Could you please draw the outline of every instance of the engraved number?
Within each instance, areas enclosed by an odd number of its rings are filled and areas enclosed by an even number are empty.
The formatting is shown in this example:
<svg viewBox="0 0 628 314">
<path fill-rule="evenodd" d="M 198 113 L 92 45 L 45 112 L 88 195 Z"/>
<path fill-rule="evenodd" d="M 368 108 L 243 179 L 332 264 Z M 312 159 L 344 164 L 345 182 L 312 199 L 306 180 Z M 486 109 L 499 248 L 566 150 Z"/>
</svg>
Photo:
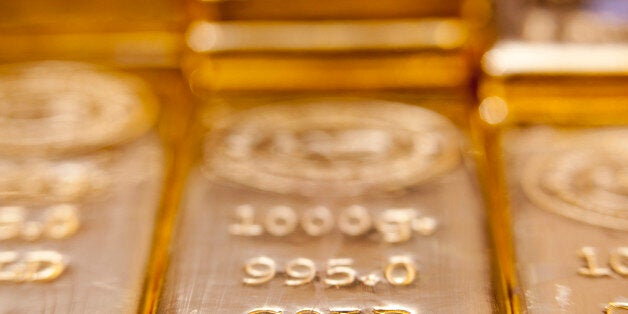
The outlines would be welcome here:
<svg viewBox="0 0 628 314">
<path fill-rule="evenodd" d="M 66 267 L 63 257 L 58 253 L 53 251 L 39 251 L 27 252 L 20 261 L 18 253 L 11 251 L 0 252 L 0 282 L 36 282 L 49 281 L 57 278 L 62 274 Z"/>
<path fill-rule="evenodd" d="M 248 314 L 283 314 L 283 312 L 282 310 L 270 309 L 255 309 L 250 311 L 249 310 Z"/>
<path fill-rule="evenodd" d="M 612 274 L 608 268 L 600 267 L 598 265 L 596 250 L 592 247 L 582 247 L 579 252 L 580 256 L 585 259 L 586 266 L 578 269 L 578 274 L 585 276 L 594 277 L 609 276 Z"/>
<path fill-rule="evenodd" d="M 228 226 L 228 232 L 233 235 L 254 237 L 262 235 L 265 230 L 268 234 L 278 237 L 284 237 L 294 233 L 299 225 L 308 236 L 318 237 L 328 234 L 337 226 L 340 232 L 349 236 L 362 236 L 374 229 L 381 235 L 381 240 L 390 243 L 398 243 L 410 240 L 414 234 L 429 236 L 435 232 L 438 224 L 434 218 L 421 216 L 415 208 L 395 208 L 383 210 L 375 223 L 370 213 L 365 207 L 357 205 L 350 206 L 341 211 L 336 221 L 329 208 L 324 206 L 316 206 L 305 211 L 300 217 L 292 207 L 286 206 L 276 206 L 266 211 L 262 224 L 255 223 L 255 209 L 250 205 L 241 205 L 236 208 L 235 213 L 236 222 Z"/>
<path fill-rule="evenodd" d="M 75 207 L 70 205 L 65 204 L 63 205 L 57 205 L 50 208 L 47 215 L 45 228 L 44 230 L 47 236 L 54 239 L 64 239 L 74 234 L 79 227 L 80 223 L 77 211 Z"/>
<path fill-rule="evenodd" d="M 372 310 L 372 314 L 410 314 L 411 312 L 406 310 L 400 309 L 374 308 Z M 262 308 L 250 310 L 247 314 L 282 314 L 284 313 L 282 309 L 267 309 Z M 347 309 L 329 309 L 329 314 L 358 314 L 363 313 L 361 309 L 355 309 L 349 308 Z M 308 308 L 297 310 L 296 314 L 321 314 L 324 312 L 318 309 Z"/>
<path fill-rule="evenodd" d="M 297 286 L 307 284 L 313 281 L 316 275 L 316 268 L 314 263 L 312 260 L 304 258 L 298 258 L 289 262 L 286 267 L 286 271 L 287 275 L 295 279 L 287 279 L 285 282 L 286 285 L 291 286 Z"/>
<path fill-rule="evenodd" d="M 334 278 L 329 277 L 325 278 L 325 283 L 331 286 L 345 286 L 353 284 L 355 280 L 356 276 L 356 271 L 350 267 L 353 263 L 352 259 L 345 258 L 343 259 L 330 259 L 328 262 L 327 270 L 326 272 L 327 276 L 334 276 Z"/>
<path fill-rule="evenodd" d="M 338 225 L 340 230 L 344 233 L 351 236 L 359 236 L 364 234 L 368 232 L 372 227 L 372 220 L 366 208 L 358 205 L 354 205 L 349 207 L 341 213 L 338 219 Z"/>
<path fill-rule="evenodd" d="M 585 260 L 585 266 L 578 269 L 578 274 L 589 277 L 597 277 L 612 276 L 612 271 L 623 276 L 628 276 L 628 265 L 626 265 L 626 261 L 628 261 L 628 247 L 620 247 L 610 253 L 609 264 L 611 269 L 604 267 L 599 267 L 596 248 L 586 246 L 588 247 L 582 247 L 579 251 L 579 255 Z"/>
<path fill-rule="evenodd" d="M 411 259 L 407 257 L 403 256 L 395 256 L 390 259 L 389 263 L 386 267 L 385 272 L 385 277 L 390 284 L 397 286 L 403 286 L 411 284 L 415 280 L 416 276 L 416 269 Z M 405 276 L 396 276 L 396 270 L 401 267 L 405 270 Z"/>
<path fill-rule="evenodd" d="M 273 279 L 276 273 L 276 267 L 275 262 L 271 259 L 267 257 L 262 256 L 260 257 L 256 257 L 251 259 L 246 263 L 244 268 L 247 275 L 252 277 L 245 277 L 242 281 L 246 284 L 253 285 L 257 285 L 265 283 Z"/>
<path fill-rule="evenodd" d="M 229 226 L 229 232 L 232 234 L 242 236 L 258 236 L 263 233 L 263 229 L 261 225 L 254 223 L 254 208 L 250 205 L 242 205 L 236 208 L 236 215 L 239 221 L 238 223 Z"/>
<path fill-rule="evenodd" d="M 620 247 L 615 250 L 616 251 L 611 253 L 610 262 L 611 268 L 617 273 L 624 276 L 628 276 L 628 267 L 621 262 L 628 260 L 628 247 Z"/>
<path fill-rule="evenodd" d="M 358 309 L 331 309 L 330 312 L 330 314 L 360 314 L 362 310 Z"/>
<path fill-rule="evenodd" d="M 43 236 L 53 239 L 62 239 L 67 238 L 75 234 L 79 227 L 80 223 L 78 212 L 75 206 L 67 204 L 62 204 L 49 207 L 45 213 L 45 217 L 43 222 L 35 221 L 26 221 L 26 217 L 25 210 L 21 207 L 4 207 L 0 208 L 0 240 L 5 240 L 19 238 L 30 241 L 34 241 L 39 239 Z"/>
<path fill-rule="evenodd" d="M 296 312 L 296 314 L 322 314 L 322 312 L 317 309 L 301 309 Z"/>
<path fill-rule="evenodd" d="M 298 219 L 293 209 L 289 207 L 285 206 L 278 206 L 271 209 L 267 214 L 265 223 L 268 233 L 274 236 L 285 236 L 293 232 L 296 228 L 298 223 Z"/>
<path fill-rule="evenodd" d="M 619 313 L 618 309 L 619 310 L 628 310 L 628 302 L 610 302 L 606 307 L 606 309 L 605 313 L 608 314 L 612 314 Z"/>
<path fill-rule="evenodd" d="M 332 215 L 330 211 L 327 207 L 322 206 L 318 206 L 314 208 L 307 211 L 303 216 L 301 222 L 302 227 L 308 235 L 313 236 L 320 236 L 329 233 L 333 229 L 334 225 L 334 220 Z"/>
<path fill-rule="evenodd" d="M 406 310 L 398 309 L 387 309 L 375 308 L 377 309 L 373 309 L 373 314 L 411 314 L 411 312 Z"/>
<path fill-rule="evenodd" d="M 327 267 L 325 272 L 326 276 L 323 281 L 326 285 L 338 287 L 353 285 L 357 280 L 366 286 L 372 287 L 379 283 L 381 278 L 376 271 L 357 278 L 357 272 L 353 267 L 354 260 L 347 258 L 328 259 Z M 411 258 L 404 256 L 392 256 L 383 271 L 386 281 L 393 286 L 404 286 L 412 284 L 416 279 L 417 275 L 417 271 L 414 263 Z M 268 282 L 274 278 L 277 273 L 277 269 L 275 261 L 268 257 L 260 256 L 248 260 L 245 264 L 244 269 L 247 276 L 243 280 L 244 283 L 250 285 L 259 285 Z M 305 258 L 297 258 L 290 261 L 286 264 L 286 277 L 285 284 L 289 286 L 296 286 L 305 285 L 313 282 L 317 275 L 316 265 L 312 260 Z"/>
</svg>

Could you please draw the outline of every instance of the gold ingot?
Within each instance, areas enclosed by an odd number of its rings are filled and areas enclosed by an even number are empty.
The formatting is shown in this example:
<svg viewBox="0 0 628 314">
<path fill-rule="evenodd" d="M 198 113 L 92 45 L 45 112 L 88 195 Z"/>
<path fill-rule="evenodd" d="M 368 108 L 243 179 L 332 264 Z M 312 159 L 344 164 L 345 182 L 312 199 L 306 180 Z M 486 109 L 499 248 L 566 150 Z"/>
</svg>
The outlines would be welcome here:
<svg viewBox="0 0 628 314">
<path fill-rule="evenodd" d="M 490 34 L 487 27 L 491 9 L 487 1 L 479 0 L 438 2 L 376 1 L 366 4 L 352 0 L 314 2 L 307 0 L 277 4 L 275 0 L 253 0 L 249 1 L 191 1 L 190 15 L 193 19 L 186 32 L 186 44 L 190 51 L 184 57 L 183 68 L 195 92 L 274 91 L 290 91 L 319 90 L 334 91 L 386 89 L 401 90 L 418 89 L 451 89 L 468 87 L 473 74 L 474 59 Z"/>
<path fill-rule="evenodd" d="M 423 88 L 455 88 L 468 86 L 471 76 L 471 52 L 468 48 L 468 24 L 463 20 L 451 18 L 427 18 L 406 20 L 282 21 L 237 21 L 215 22 L 201 20 L 191 23 L 186 34 L 186 42 L 192 53 L 186 54 L 183 66 L 194 92 L 273 91 L 400 89 Z"/>
<path fill-rule="evenodd" d="M 431 0 L 418 2 L 410 0 L 375 1 L 367 3 L 357 0 L 295 0 L 288 2 L 277 0 L 251 0 L 241 1 L 219 0 L 192 0 L 188 2 L 190 15 L 196 18 L 205 18 L 215 20 L 293 20 L 338 19 L 367 19 L 406 18 L 432 16 L 459 16 L 464 6 L 472 6 L 464 0 L 442 1 Z"/>
<path fill-rule="evenodd" d="M 35 61 L 46 59 L 74 61 L 85 61 L 116 66 L 131 67 L 144 66 L 173 68 L 178 66 L 179 56 L 182 46 L 182 33 L 185 21 L 184 5 L 178 1 L 162 1 L 147 3 L 140 1 L 99 0 L 87 2 L 72 0 L 36 0 L 28 2 L 3 2 L 0 6 L 0 62 Z"/>
<path fill-rule="evenodd" d="M 181 128 L 181 117 L 170 111 L 174 106 L 161 106 L 167 103 L 177 104 L 178 114 L 185 115 L 187 103 L 183 100 L 187 89 L 180 75 L 172 71 L 144 69 L 138 76 L 84 63 L 51 61 L 46 62 L 4 65 L 1 71 L 0 111 L 3 139 L 0 144 L 0 167 L 2 174 L 0 181 L 0 242 L 2 259 L 0 269 L 0 312 L 45 312 L 52 307 L 57 311 L 67 311 L 135 313 L 143 303 L 143 289 L 150 264 L 157 212 L 170 202 L 162 196 L 169 167 L 166 159 L 172 153 L 170 144 Z M 163 127 L 164 118 L 156 122 L 158 108 L 167 118 L 169 126 Z"/>
<path fill-rule="evenodd" d="M 246 313 L 310 313 L 404 313 L 450 311 L 471 308 L 490 313 L 492 307 L 491 280 L 484 227 L 483 204 L 469 170 L 462 161 L 469 158 L 464 149 L 465 137 L 451 120 L 464 124 L 465 101 L 441 98 L 388 96 L 371 97 L 274 94 L 251 96 L 216 97 L 208 101 L 198 128 L 191 136 L 187 160 L 192 162 L 172 243 L 170 261 L 159 300 L 151 310 L 161 313 L 196 311 Z"/>
<path fill-rule="evenodd" d="M 491 208 L 489 215 L 501 286 L 496 292 L 507 306 L 501 310 L 517 313 L 579 312 L 603 312 L 607 304 L 620 304 L 625 301 L 626 278 L 622 274 L 625 264 L 624 251 L 627 228 L 626 211 L 628 200 L 624 175 L 628 162 L 628 93 L 625 87 L 628 82 L 628 47 L 625 43 L 626 26 L 614 22 L 612 5 L 605 11 L 590 11 L 576 2 L 531 1 L 519 8 L 513 1 L 511 11 L 505 11 L 503 20 L 513 22 L 504 29 L 511 37 L 498 42 L 483 58 L 484 77 L 480 83 L 480 101 L 475 115 L 476 139 L 485 155 L 479 158 L 485 191 Z M 610 312 L 621 308 L 609 307 Z"/>
</svg>

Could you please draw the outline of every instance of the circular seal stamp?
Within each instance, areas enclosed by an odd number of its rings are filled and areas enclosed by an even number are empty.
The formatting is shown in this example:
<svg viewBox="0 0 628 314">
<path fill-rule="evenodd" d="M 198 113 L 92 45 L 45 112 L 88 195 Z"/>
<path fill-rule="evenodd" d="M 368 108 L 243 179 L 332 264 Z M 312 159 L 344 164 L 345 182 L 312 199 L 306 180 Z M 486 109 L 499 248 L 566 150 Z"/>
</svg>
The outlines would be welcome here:
<svg viewBox="0 0 628 314">
<path fill-rule="evenodd" d="M 423 182 L 446 172 L 456 166 L 460 159 L 458 131 L 447 119 L 431 111 L 413 106 L 377 100 L 347 99 L 316 99 L 260 107 L 242 112 L 218 127 L 208 139 L 205 151 L 206 172 L 212 176 L 258 189 L 288 194 L 297 194 L 309 196 L 359 195 L 367 193 L 394 190 Z"/>
<path fill-rule="evenodd" d="M 46 62 L 4 65 L 0 67 L 0 154 L 32 154 L 39 155 L 71 152 L 113 145 L 135 138 L 148 130 L 154 121 L 157 108 L 156 98 L 147 85 L 140 79 L 87 64 L 70 62 L 50 61 Z"/>
<path fill-rule="evenodd" d="M 533 203 L 543 209 L 586 223 L 611 228 L 628 231 L 628 129 L 622 129 L 595 133 L 584 136 L 574 138 L 560 146 L 557 150 L 536 156 L 530 159 L 524 170 L 521 180 L 523 191 Z"/>
</svg>

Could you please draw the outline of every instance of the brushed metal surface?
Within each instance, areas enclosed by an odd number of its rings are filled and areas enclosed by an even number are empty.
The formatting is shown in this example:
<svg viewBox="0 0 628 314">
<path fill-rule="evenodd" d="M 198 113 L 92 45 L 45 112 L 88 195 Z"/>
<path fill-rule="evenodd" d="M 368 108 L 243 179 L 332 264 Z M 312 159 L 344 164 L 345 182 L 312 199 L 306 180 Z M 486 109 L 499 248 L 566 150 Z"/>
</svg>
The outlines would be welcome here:
<svg viewBox="0 0 628 314">
<path fill-rule="evenodd" d="M 522 188 L 521 180 L 527 164 L 534 156 L 545 155 L 557 156 L 564 148 L 564 144 L 571 144 L 586 136 L 589 140 L 582 143 L 590 145 L 593 138 L 599 146 L 604 143 L 606 135 L 614 131 L 616 136 L 627 133 L 625 128 L 608 128 L 612 130 L 580 129 L 564 129 L 546 126 L 537 126 L 507 131 L 503 139 L 504 159 L 509 192 L 516 260 L 516 268 L 524 301 L 522 311 L 529 313 L 601 313 L 610 301 L 625 302 L 628 297 L 628 279 L 618 274 L 598 277 L 589 277 L 578 274 L 578 270 L 586 265 L 584 259 L 578 255 L 582 247 L 594 247 L 597 252 L 597 260 L 599 267 L 610 268 L 608 264 L 610 254 L 618 248 L 628 244 L 628 233 L 624 230 L 615 230 L 586 222 L 586 216 L 569 218 L 530 200 Z M 590 182 L 583 186 L 584 191 L 581 195 L 583 199 L 591 195 L 600 197 L 605 195 L 586 193 L 590 189 L 596 188 L 594 182 Z M 627 205 L 614 203 L 618 207 Z M 590 151 L 590 146 L 582 148 Z"/>
<path fill-rule="evenodd" d="M 315 308 L 325 313 L 335 309 L 359 309 L 363 313 L 371 313 L 374 308 L 404 309 L 413 313 L 451 313 L 460 312 L 487 313 L 492 311 L 488 251 L 484 222 L 483 206 L 469 159 L 464 157 L 464 161 L 447 173 L 424 183 L 385 193 L 370 193 L 352 197 L 334 197 L 321 193 L 314 196 L 303 196 L 256 190 L 203 174 L 203 165 L 198 164 L 191 170 L 171 249 L 172 255 L 158 307 L 158 313 L 245 313 L 258 308 L 276 309 L 288 313 Z M 342 234 L 336 227 L 329 234 L 317 237 L 307 236 L 301 226 L 291 235 L 277 237 L 267 234 L 254 237 L 237 236 L 229 233 L 229 226 L 235 222 L 235 208 L 246 203 L 255 209 L 255 223 L 262 223 L 270 208 L 280 205 L 292 207 L 300 218 L 306 209 L 321 205 L 327 206 L 335 217 L 349 205 L 363 205 L 374 216 L 389 208 L 417 208 L 422 214 L 436 219 L 439 225 L 433 235 L 413 235 L 409 241 L 401 243 L 384 243 L 375 232 L 359 237 L 352 237 Z M 328 286 L 324 283 L 327 260 L 334 258 L 351 258 L 359 276 L 375 272 L 381 274 L 391 256 L 397 255 L 412 257 L 418 272 L 417 279 L 408 286 L 392 286 L 384 280 L 373 287 L 357 284 L 345 287 Z M 267 283 L 255 286 L 246 285 L 242 282 L 245 275 L 243 268 L 246 261 L 257 256 L 267 256 L 277 263 L 277 275 Z M 311 259 L 316 266 L 316 277 L 312 283 L 295 287 L 285 285 L 285 263 L 297 258 Z"/>
<path fill-rule="evenodd" d="M 0 313 L 133 313 L 137 310 L 150 248 L 155 213 L 159 204 L 164 168 L 163 154 L 159 140 L 155 134 L 149 134 L 129 144 L 113 149 L 92 154 L 96 157 L 109 156 L 110 160 L 104 169 L 110 179 L 107 189 L 95 196 L 86 198 L 77 203 L 80 220 L 80 226 L 77 233 L 66 239 L 45 239 L 29 242 L 18 239 L 0 241 L 0 251 L 15 251 L 19 253 L 40 250 L 55 251 L 64 256 L 67 262 L 66 269 L 58 278 L 48 282 L 0 282 Z M 42 211 L 38 206 L 29 211 L 36 217 Z"/>
</svg>

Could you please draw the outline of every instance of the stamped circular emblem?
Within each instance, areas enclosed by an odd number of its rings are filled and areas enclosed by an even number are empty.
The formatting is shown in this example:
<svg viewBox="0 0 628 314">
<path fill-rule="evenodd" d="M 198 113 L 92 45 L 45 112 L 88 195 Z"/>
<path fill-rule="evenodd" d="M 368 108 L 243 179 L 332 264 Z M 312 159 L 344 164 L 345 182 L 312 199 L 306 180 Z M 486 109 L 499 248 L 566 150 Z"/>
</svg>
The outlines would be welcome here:
<svg viewBox="0 0 628 314">
<path fill-rule="evenodd" d="M 152 125 L 156 111 L 156 98 L 142 81 L 130 76 L 108 71 L 91 65 L 79 63 L 51 61 L 47 62 L 7 65 L 0 67 L 0 150 L 2 154 L 46 154 L 80 150 L 116 144 L 135 137 L 145 132 Z"/>
<path fill-rule="evenodd" d="M 573 139 L 555 151 L 532 158 L 527 165 L 522 176 L 522 186 L 525 193 L 533 203 L 542 208 L 586 223 L 628 231 L 628 130 L 614 130 L 576 138 Z"/>
<path fill-rule="evenodd" d="M 240 184 L 268 191 L 306 195 L 355 195 L 403 188 L 435 177 L 449 170 L 459 162 L 459 136 L 456 129 L 447 119 L 433 112 L 413 106 L 374 100 L 340 99 L 323 99 L 261 107 L 243 112 L 218 128 L 208 140 L 205 157 L 208 173 Z"/>
</svg>

